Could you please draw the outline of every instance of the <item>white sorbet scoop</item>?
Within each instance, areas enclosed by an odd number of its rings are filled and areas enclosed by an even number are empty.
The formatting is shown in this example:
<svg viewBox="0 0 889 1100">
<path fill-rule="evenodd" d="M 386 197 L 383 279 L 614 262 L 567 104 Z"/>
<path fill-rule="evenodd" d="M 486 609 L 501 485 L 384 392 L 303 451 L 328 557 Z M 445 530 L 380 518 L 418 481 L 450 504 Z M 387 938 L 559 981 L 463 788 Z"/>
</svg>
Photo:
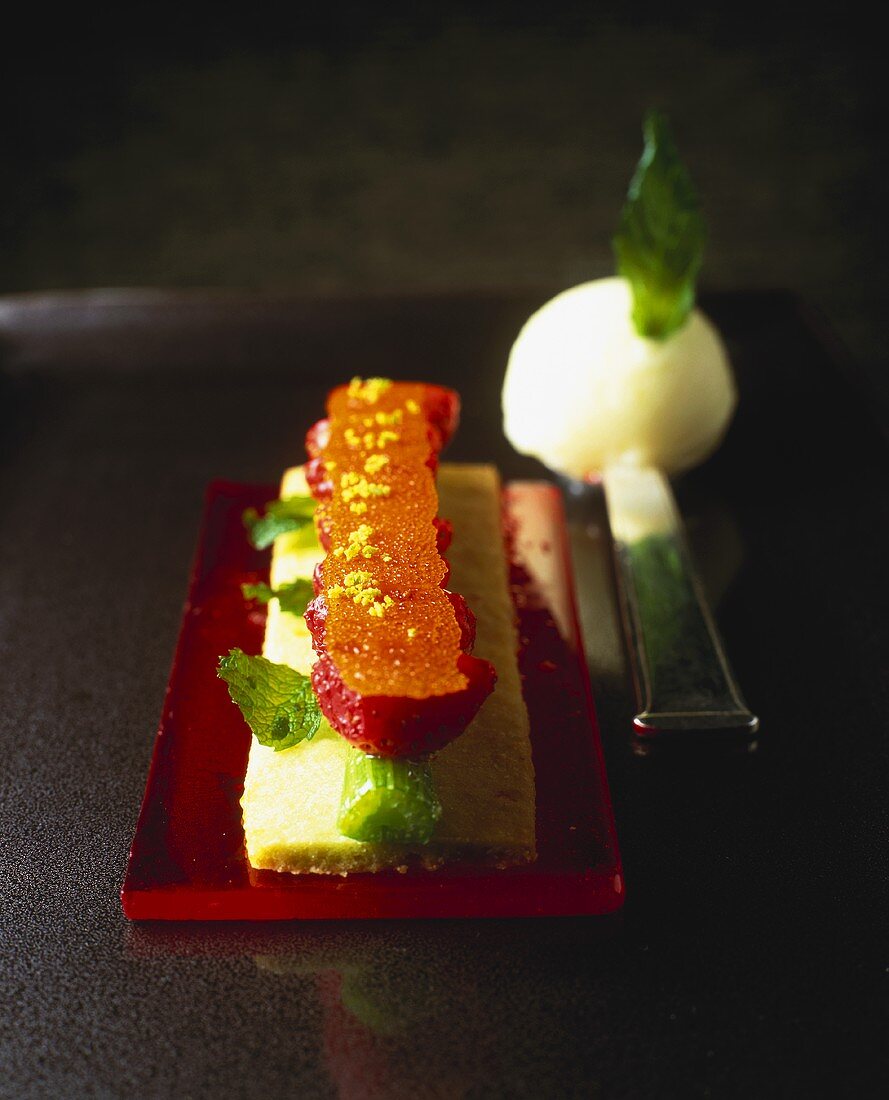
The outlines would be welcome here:
<svg viewBox="0 0 889 1100">
<path fill-rule="evenodd" d="M 503 391 L 504 429 L 516 449 L 536 456 L 550 467 L 578 480 L 618 465 L 655 466 L 671 476 L 702 462 L 718 446 L 732 417 L 738 397 L 728 357 L 718 332 L 699 310 L 693 309 L 681 329 L 663 340 L 644 338 L 632 323 L 632 290 L 625 278 L 613 277 L 585 283 L 560 293 L 535 313 L 521 330 L 510 355 Z"/>
<path fill-rule="evenodd" d="M 647 751 L 653 739 L 669 734 L 719 730 L 736 733 L 749 743 L 759 725 L 742 700 L 691 560 L 681 521 L 667 477 L 700 463 L 719 445 L 735 409 L 737 394 L 729 360 L 718 332 L 698 310 L 693 310 L 679 331 L 662 341 L 640 337 L 631 319 L 632 291 L 626 280 L 616 277 L 578 285 L 548 302 L 526 323 L 512 348 L 503 389 L 504 432 L 519 451 L 535 455 L 549 467 L 574 479 L 603 481 L 621 585 L 622 604 L 640 707 L 634 721 L 638 751 Z"/>
</svg>

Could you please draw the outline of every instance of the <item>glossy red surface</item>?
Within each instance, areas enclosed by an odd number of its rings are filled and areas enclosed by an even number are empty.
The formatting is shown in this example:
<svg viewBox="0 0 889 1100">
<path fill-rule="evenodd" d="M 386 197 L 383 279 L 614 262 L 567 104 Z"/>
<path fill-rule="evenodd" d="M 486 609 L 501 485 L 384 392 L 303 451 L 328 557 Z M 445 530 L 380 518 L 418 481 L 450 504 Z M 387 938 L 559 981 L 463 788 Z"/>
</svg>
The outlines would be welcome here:
<svg viewBox="0 0 889 1100">
<path fill-rule="evenodd" d="M 266 577 L 269 554 L 252 550 L 244 537 L 240 517 L 246 506 L 258 507 L 275 495 L 272 487 L 216 482 L 209 486 L 201 538 L 144 797 L 121 896 L 125 914 L 131 919 L 262 920 L 297 918 L 503 917 L 605 914 L 619 909 L 624 897 L 622 873 L 599 736 L 580 641 L 560 495 L 552 485 L 535 482 L 512 483 L 504 492 L 513 552 L 512 580 L 522 639 L 521 663 L 530 717 L 537 784 L 538 860 L 530 866 L 501 871 L 454 866 L 437 871 L 389 872 L 338 877 L 254 871 L 246 861 L 239 805 L 251 735 L 214 670 L 219 656 L 235 645 L 254 653 L 261 649 L 265 613 L 249 610 L 240 595 L 241 582 Z"/>
</svg>

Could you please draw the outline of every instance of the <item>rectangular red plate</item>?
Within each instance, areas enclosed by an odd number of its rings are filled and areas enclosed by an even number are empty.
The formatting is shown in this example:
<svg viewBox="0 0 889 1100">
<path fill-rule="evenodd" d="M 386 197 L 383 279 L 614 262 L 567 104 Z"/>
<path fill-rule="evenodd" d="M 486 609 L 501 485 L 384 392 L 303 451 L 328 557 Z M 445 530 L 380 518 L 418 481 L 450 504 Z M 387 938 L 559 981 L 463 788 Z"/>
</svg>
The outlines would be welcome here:
<svg viewBox="0 0 889 1100">
<path fill-rule="evenodd" d="M 246 859 L 239 806 L 251 735 L 215 671 L 219 656 L 235 646 L 258 654 L 262 645 L 265 612 L 248 609 L 239 591 L 242 581 L 267 579 L 269 554 L 252 550 L 244 537 L 240 514 L 249 506 L 260 507 L 276 494 L 272 487 L 216 482 L 209 486 L 201 538 L 144 798 L 121 895 L 125 914 L 132 919 L 262 920 L 296 918 L 498 917 L 603 914 L 620 909 L 625 892 L 602 752 L 580 640 L 561 499 L 556 487 L 540 482 L 511 483 L 504 492 L 512 539 L 512 584 L 522 641 L 520 661 L 531 722 L 537 789 L 538 860 L 532 865 L 502 871 L 454 865 L 437 871 L 388 872 L 347 876 L 299 875 L 253 870 Z"/>
</svg>

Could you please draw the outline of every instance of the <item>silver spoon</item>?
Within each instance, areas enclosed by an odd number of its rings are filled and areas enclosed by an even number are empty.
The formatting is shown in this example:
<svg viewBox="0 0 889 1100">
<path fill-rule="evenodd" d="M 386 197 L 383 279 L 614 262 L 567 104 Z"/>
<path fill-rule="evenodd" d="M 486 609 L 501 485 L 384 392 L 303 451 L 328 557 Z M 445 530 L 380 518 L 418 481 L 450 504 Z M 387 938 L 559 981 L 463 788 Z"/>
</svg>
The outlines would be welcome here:
<svg viewBox="0 0 889 1100">
<path fill-rule="evenodd" d="M 668 479 L 657 469 L 615 465 L 602 474 L 609 520 L 613 536 L 623 615 L 640 710 L 633 719 L 638 751 L 644 753 L 657 741 L 710 733 L 743 742 L 753 750 L 760 722 L 743 700 L 690 555 L 683 525 Z"/>
</svg>

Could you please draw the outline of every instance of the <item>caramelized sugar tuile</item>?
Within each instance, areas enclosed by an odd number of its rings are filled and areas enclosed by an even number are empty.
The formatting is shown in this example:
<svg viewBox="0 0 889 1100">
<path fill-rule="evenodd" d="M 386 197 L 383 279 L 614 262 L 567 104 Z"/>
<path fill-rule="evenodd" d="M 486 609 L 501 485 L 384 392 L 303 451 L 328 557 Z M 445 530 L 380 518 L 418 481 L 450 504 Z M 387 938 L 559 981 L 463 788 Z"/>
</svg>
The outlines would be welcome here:
<svg viewBox="0 0 889 1100">
<path fill-rule="evenodd" d="M 461 628 L 443 584 L 448 568 L 439 551 L 437 525 L 438 497 L 430 461 L 451 432 L 455 409 L 446 392 L 421 384 L 370 380 L 334 390 L 328 401 L 329 420 L 319 454 L 332 492 L 323 512 L 329 548 L 323 567 L 323 586 L 328 607 L 325 626 L 325 647 L 346 686 L 366 696 L 397 696 L 420 699 L 464 690 L 469 681 L 457 667 L 461 652 Z"/>
</svg>

